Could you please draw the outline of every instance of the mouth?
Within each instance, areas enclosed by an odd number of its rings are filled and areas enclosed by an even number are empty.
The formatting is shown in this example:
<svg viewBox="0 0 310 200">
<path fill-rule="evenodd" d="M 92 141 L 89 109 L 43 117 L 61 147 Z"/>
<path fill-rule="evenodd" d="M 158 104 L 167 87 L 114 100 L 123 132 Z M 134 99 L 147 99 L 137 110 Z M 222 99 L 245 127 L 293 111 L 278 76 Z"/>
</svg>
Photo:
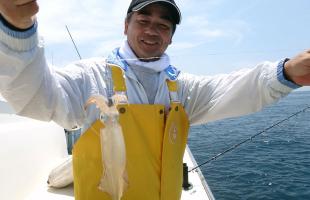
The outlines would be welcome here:
<svg viewBox="0 0 310 200">
<path fill-rule="evenodd" d="M 146 45 L 149 46 L 154 46 L 160 44 L 156 41 L 143 39 L 142 38 L 141 42 Z"/>
</svg>

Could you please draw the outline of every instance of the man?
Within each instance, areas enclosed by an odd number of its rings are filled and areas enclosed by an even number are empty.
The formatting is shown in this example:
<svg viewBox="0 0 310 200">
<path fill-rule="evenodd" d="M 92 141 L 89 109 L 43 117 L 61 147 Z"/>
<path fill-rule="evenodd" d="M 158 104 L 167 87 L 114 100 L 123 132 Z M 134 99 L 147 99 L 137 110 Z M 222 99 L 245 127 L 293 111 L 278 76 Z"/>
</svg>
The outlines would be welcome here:
<svg viewBox="0 0 310 200">
<path fill-rule="evenodd" d="M 0 91 L 16 110 L 18 114 L 42 120 L 53 120 L 67 129 L 83 128 L 85 132 L 74 148 L 75 199 L 108 199 L 107 194 L 97 189 L 102 169 L 100 158 L 100 146 L 97 134 L 102 126 L 98 111 L 94 106 L 84 112 L 84 104 L 91 95 L 100 94 L 110 99 L 116 93 L 126 94 L 129 103 L 118 105 L 126 146 L 128 181 L 128 186 L 124 193 L 124 199 L 179 199 L 181 194 L 182 170 L 181 171 L 182 159 L 187 138 L 188 124 L 199 124 L 228 117 L 238 116 L 256 111 L 284 96 L 300 85 L 310 85 L 310 50 L 290 60 L 286 59 L 276 63 L 263 63 L 252 69 L 236 72 L 232 74 L 212 77 L 196 76 L 180 72 L 170 64 L 169 57 L 165 52 L 171 41 L 174 32 L 181 19 L 180 11 L 173 0 L 133 0 L 129 6 L 125 23 L 125 32 L 127 39 L 120 48 L 115 49 L 106 60 L 102 58 L 85 60 L 74 63 L 61 71 L 48 67 L 44 58 L 43 45 L 37 38 L 35 14 L 39 11 L 37 3 L 32 0 L 0 0 L 1 25 L 0 40 Z"/>
</svg>

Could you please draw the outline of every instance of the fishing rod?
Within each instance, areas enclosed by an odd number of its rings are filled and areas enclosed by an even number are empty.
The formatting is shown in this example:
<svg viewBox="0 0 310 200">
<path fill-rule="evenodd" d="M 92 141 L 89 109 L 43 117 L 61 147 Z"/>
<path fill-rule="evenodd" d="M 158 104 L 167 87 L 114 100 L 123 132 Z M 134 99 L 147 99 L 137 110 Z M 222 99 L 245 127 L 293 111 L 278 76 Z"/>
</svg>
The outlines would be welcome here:
<svg viewBox="0 0 310 200">
<path fill-rule="evenodd" d="M 257 133 L 246 139 L 236 144 L 221 152 L 212 157 L 206 161 L 189 170 L 188 172 L 191 172 L 209 163 L 214 160 L 215 160 L 229 152 L 230 152 L 237 148 L 243 144 L 253 140 L 256 137 L 279 125 L 300 114 L 301 113 L 305 112 L 306 110 L 310 109 L 310 106 L 308 106 L 303 109 L 295 113 L 294 113 L 286 118 L 285 118 L 274 124 Z"/>
<path fill-rule="evenodd" d="M 73 44 L 78 55 L 81 61 L 82 58 L 76 45 L 76 43 L 75 43 L 73 38 L 71 34 L 67 25 L 65 25 L 65 26 L 70 37 Z"/>
<path fill-rule="evenodd" d="M 82 58 L 76 45 L 67 25 L 65 25 L 67 31 L 69 35 L 74 46 L 80 60 L 82 60 Z M 76 139 L 72 138 L 73 137 L 69 138 L 69 134 L 72 134 L 73 135 L 75 131 L 80 131 L 81 129 L 73 131 L 71 131 L 64 129 L 66 130 L 64 131 L 68 133 L 68 135 L 66 135 L 67 139 L 66 137 L 67 141 L 71 141 L 71 144 L 74 144 Z M 69 148 L 72 149 L 72 146 Z"/>
</svg>

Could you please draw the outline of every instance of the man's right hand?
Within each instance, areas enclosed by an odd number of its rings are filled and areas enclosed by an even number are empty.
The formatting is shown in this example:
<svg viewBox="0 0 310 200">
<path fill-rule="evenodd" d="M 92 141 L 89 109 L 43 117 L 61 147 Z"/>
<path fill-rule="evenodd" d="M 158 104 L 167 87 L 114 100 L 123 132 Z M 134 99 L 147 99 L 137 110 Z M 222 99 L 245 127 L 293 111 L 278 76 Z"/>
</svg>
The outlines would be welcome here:
<svg viewBox="0 0 310 200">
<path fill-rule="evenodd" d="M 0 0 L 0 13 L 10 24 L 19 29 L 26 29 L 30 27 L 34 24 L 35 18 L 35 16 L 39 9 L 39 7 L 36 0 Z"/>
</svg>

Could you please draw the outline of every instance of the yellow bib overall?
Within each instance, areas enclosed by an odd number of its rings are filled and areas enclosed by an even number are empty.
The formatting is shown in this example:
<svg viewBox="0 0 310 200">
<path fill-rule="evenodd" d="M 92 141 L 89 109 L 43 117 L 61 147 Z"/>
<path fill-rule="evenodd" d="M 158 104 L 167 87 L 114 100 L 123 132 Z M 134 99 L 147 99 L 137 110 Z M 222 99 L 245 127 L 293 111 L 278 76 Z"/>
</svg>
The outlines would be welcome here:
<svg viewBox="0 0 310 200">
<path fill-rule="evenodd" d="M 126 152 L 128 180 L 129 187 L 124 193 L 122 200 L 176 200 L 180 199 L 182 190 L 182 178 L 183 156 L 187 140 L 189 123 L 185 112 L 182 105 L 178 102 L 171 101 L 169 113 L 165 117 L 165 109 L 164 105 L 124 104 L 117 106 L 120 114 L 119 119 L 123 131 L 126 148 Z M 99 135 L 100 129 L 105 126 L 98 119 L 81 137 L 74 146 L 73 151 L 74 190 L 75 200 L 111 200 L 109 195 L 99 190 L 98 187 L 104 166 L 102 166 L 100 139 Z M 114 91 L 125 91 L 126 87 L 121 68 L 116 67 L 112 67 L 112 74 Z M 170 92 L 177 92 L 177 82 L 167 81 L 168 87 Z"/>
</svg>

